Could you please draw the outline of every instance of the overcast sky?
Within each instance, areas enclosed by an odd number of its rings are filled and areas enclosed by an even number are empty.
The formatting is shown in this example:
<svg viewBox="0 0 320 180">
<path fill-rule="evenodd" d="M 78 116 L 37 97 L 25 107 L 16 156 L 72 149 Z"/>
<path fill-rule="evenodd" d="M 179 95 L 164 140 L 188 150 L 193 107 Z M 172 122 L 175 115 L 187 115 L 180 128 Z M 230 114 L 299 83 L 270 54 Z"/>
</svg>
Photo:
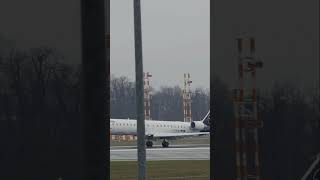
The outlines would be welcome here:
<svg viewBox="0 0 320 180">
<path fill-rule="evenodd" d="M 144 66 L 144 71 L 152 74 L 151 84 L 156 87 L 178 85 L 183 87 L 183 74 L 189 72 L 193 81 L 192 87 L 200 87 L 209 88 L 210 72 L 209 64 L 210 52 L 210 31 L 209 27 L 210 23 L 210 15 L 209 0 L 142 0 L 142 11 L 143 52 Z M 124 75 L 134 79 L 134 35 L 133 12 L 133 0 L 111 0 L 111 73 L 118 76 Z"/>
<path fill-rule="evenodd" d="M 265 64 L 264 68 L 258 72 L 259 86 L 264 87 L 269 87 L 276 81 L 283 81 L 288 80 L 305 87 L 314 87 L 319 75 L 319 1 L 283 0 L 254 1 L 250 0 L 214 0 L 214 13 L 213 60 L 214 68 L 210 70 L 215 72 L 232 87 L 235 83 L 236 75 L 236 49 L 235 38 L 245 35 L 252 35 L 256 37 L 257 56 L 261 58 Z M 209 87 L 209 0 L 142 0 L 142 18 L 144 70 L 152 73 L 152 85 L 156 87 L 168 85 L 183 85 L 183 72 L 189 72 L 193 81 L 193 87 Z M 80 10 L 79 1 L 75 0 L 30 0 L 26 1 L 16 0 L 1 0 L 0 5 L 0 47 L 6 46 L 7 42 L 2 39 L 10 40 L 17 46 L 25 48 L 36 47 L 45 45 L 56 48 L 66 57 L 66 63 L 81 63 L 80 48 Z M 134 79 L 133 6 L 133 0 L 111 0 L 111 73 L 118 76 L 123 75 L 128 76 Z"/>
</svg>

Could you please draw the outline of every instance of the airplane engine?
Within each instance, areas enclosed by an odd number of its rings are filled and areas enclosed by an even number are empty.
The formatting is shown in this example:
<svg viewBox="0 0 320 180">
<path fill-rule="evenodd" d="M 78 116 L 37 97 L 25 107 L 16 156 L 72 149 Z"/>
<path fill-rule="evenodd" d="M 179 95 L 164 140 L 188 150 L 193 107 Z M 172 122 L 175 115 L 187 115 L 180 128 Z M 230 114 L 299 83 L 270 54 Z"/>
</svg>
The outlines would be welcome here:
<svg viewBox="0 0 320 180">
<path fill-rule="evenodd" d="M 194 129 L 201 130 L 205 128 L 205 124 L 201 121 L 192 121 L 191 124 L 191 128 Z"/>
</svg>

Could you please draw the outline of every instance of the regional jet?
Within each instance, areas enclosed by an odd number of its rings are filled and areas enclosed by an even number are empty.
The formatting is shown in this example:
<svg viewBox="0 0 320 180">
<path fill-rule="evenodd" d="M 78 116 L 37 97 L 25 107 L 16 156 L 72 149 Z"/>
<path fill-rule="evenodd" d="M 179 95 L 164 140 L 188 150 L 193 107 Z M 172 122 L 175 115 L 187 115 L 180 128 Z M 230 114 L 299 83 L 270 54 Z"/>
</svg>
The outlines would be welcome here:
<svg viewBox="0 0 320 180">
<path fill-rule="evenodd" d="M 186 137 L 195 136 L 208 135 L 210 126 L 210 110 L 201 121 L 184 122 L 178 121 L 168 121 L 150 120 L 146 120 L 145 123 L 146 147 L 153 147 L 153 140 L 159 139 L 163 139 L 162 147 L 169 147 L 168 139 L 174 139 Z M 110 119 L 110 130 L 112 135 L 137 135 L 137 121 L 129 119 Z"/>
</svg>

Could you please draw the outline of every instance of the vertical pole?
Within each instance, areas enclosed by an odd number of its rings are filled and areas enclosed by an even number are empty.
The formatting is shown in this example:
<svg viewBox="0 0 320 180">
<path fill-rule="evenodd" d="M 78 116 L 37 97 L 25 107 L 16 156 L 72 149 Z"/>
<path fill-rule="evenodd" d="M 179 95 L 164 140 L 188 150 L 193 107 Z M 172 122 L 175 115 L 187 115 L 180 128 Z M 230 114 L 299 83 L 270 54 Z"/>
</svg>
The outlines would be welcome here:
<svg viewBox="0 0 320 180">
<path fill-rule="evenodd" d="M 105 12 L 106 22 L 107 42 L 107 53 L 106 72 L 107 70 L 106 87 L 107 105 L 106 112 L 107 110 L 105 122 L 106 123 L 107 139 L 106 137 L 107 141 L 106 148 L 107 146 L 106 157 L 107 161 L 106 163 L 110 164 L 110 142 L 111 138 L 110 137 L 111 133 L 110 128 L 110 86 L 110 43 L 111 39 L 110 34 L 110 0 L 105 0 Z M 110 171 L 110 165 L 107 165 L 105 170 L 107 173 L 107 180 L 109 180 L 111 172 Z"/>
<path fill-rule="evenodd" d="M 143 64 L 142 43 L 141 20 L 141 5 L 140 0 L 134 0 L 134 23 L 135 45 L 135 57 L 136 79 L 136 92 L 137 114 L 137 129 L 138 139 L 137 143 L 138 149 L 138 179 L 141 180 L 145 180 L 146 178 L 146 160 L 145 137 L 145 128 L 144 105 L 144 98 L 143 75 Z"/>
<path fill-rule="evenodd" d="M 106 119 L 107 109 L 106 83 L 107 73 L 106 63 L 107 59 L 106 56 L 105 21 L 104 0 L 81 0 L 81 18 L 82 40 L 82 89 L 81 110 L 82 116 L 81 116 L 83 144 L 82 175 L 82 179 L 87 180 L 105 180 L 110 178 L 107 175 L 107 163 L 109 163 L 107 153 L 108 148 L 107 145 L 109 141 L 106 125 L 106 121 L 108 124 L 110 119 Z"/>
<path fill-rule="evenodd" d="M 186 116 L 187 118 L 186 112 L 187 108 L 186 107 L 186 101 L 187 103 L 186 98 L 186 82 L 187 84 L 186 79 L 186 75 L 184 72 L 184 82 L 183 97 L 183 108 L 184 118 L 184 122 L 186 122 Z"/>
</svg>

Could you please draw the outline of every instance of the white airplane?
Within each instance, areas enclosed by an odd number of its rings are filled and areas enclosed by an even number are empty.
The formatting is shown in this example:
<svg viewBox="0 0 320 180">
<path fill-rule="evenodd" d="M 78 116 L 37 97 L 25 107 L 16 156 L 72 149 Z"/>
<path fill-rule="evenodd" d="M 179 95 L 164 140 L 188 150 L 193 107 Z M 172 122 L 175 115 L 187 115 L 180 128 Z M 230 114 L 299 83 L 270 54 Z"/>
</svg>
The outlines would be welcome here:
<svg viewBox="0 0 320 180">
<path fill-rule="evenodd" d="M 209 134 L 210 110 L 201 121 L 184 122 L 178 121 L 169 121 L 147 120 L 145 122 L 145 134 L 147 139 L 146 144 L 147 147 L 153 147 L 153 140 L 158 139 L 163 139 L 162 146 L 165 147 L 169 147 L 168 139 L 175 139 L 180 137 L 197 136 L 205 135 Z M 128 119 L 110 119 L 110 130 L 112 135 L 137 135 L 137 121 Z"/>
</svg>

